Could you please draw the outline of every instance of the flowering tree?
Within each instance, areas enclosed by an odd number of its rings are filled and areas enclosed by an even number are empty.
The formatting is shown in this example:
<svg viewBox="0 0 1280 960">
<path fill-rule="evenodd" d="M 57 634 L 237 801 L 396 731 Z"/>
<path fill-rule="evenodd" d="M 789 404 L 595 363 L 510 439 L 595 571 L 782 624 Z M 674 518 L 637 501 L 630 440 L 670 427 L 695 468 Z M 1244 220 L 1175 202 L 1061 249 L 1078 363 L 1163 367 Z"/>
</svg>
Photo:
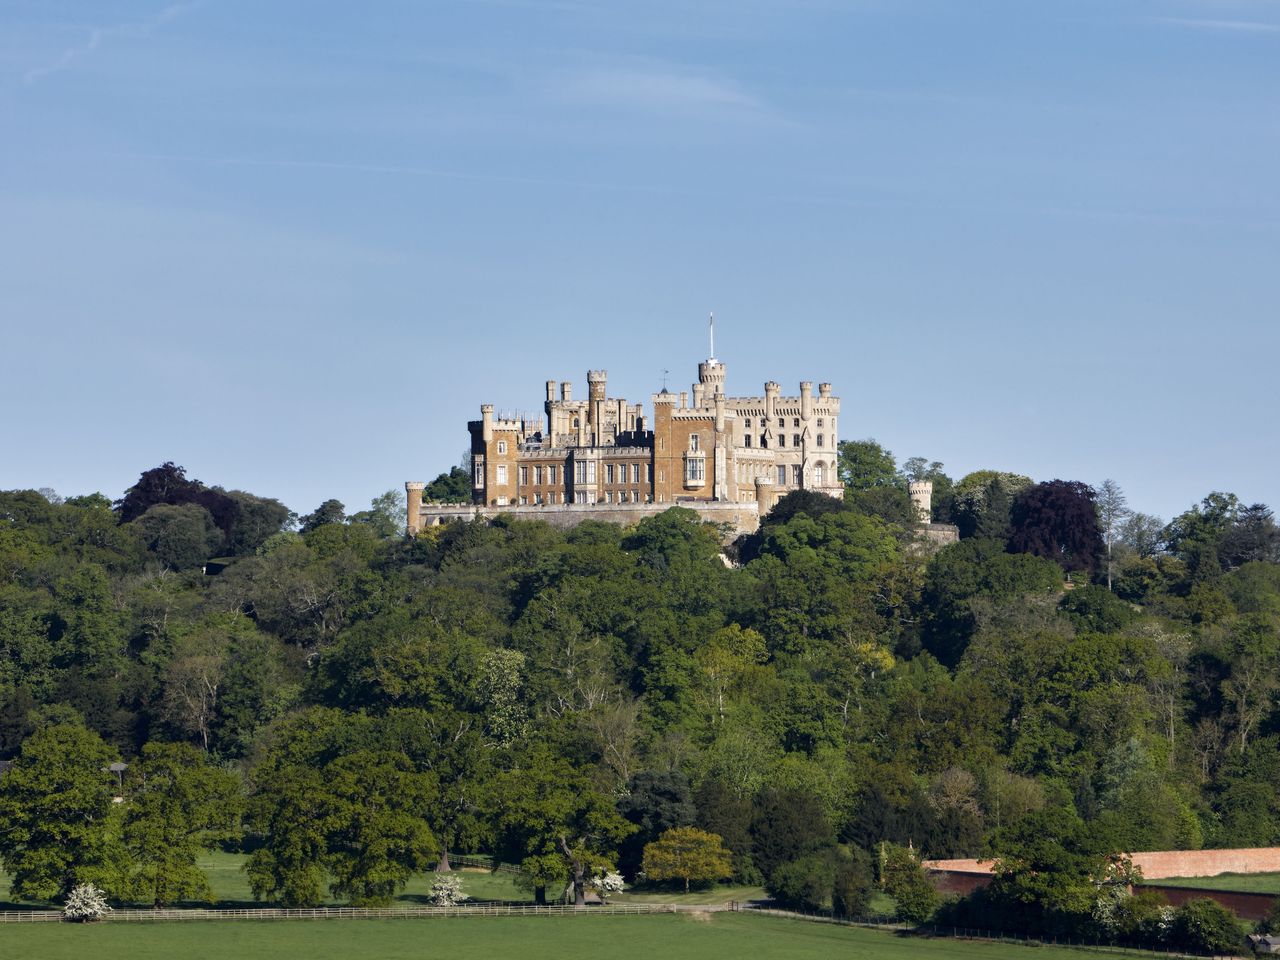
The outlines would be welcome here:
<svg viewBox="0 0 1280 960">
<path fill-rule="evenodd" d="M 462 882 L 461 877 L 454 873 L 450 873 L 437 876 L 431 888 L 430 899 L 432 905 L 446 907 L 455 906 L 471 898 L 462 889 Z"/>
<path fill-rule="evenodd" d="M 93 922 L 101 919 L 112 909 L 107 903 L 105 893 L 91 884 L 82 884 L 73 888 L 69 894 L 64 906 L 63 915 L 64 919 L 74 922 Z"/>
<path fill-rule="evenodd" d="M 606 871 L 589 881 L 589 885 L 597 894 L 602 902 L 607 902 L 609 896 L 621 892 L 625 887 L 625 883 L 621 874 L 613 871 Z"/>
</svg>

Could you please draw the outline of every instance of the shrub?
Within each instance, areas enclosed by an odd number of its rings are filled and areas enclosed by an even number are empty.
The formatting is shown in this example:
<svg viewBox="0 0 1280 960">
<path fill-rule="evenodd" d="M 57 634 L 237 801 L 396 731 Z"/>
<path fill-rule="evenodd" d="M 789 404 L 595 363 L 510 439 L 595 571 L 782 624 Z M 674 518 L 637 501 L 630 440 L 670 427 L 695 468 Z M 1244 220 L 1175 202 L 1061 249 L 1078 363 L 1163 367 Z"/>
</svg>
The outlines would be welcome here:
<svg viewBox="0 0 1280 960">
<path fill-rule="evenodd" d="M 83 884 L 73 888 L 67 898 L 63 912 L 63 919 L 74 922 L 91 922 L 100 920 L 112 909 L 107 903 L 105 893 L 91 884 Z"/>
<path fill-rule="evenodd" d="M 807 855 L 779 866 L 766 881 L 766 889 L 772 897 L 788 907 L 809 910 L 824 910 L 829 908 L 841 916 L 860 916 L 865 914 L 870 901 L 871 876 L 868 858 L 860 849 L 831 848 Z"/>
<path fill-rule="evenodd" d="M 886 893 L 897 902 L 897 918 L 906 923 L 921 924 L 928 920 L 933 914 L 939 904 L 939 895 L 923 869 L 914 851 L 895 844 L 883 846 L 880 862 L 880 883 Z"/>
<path fill-rule="evenodd" d="M 462 878 L 455 873 L 439 874 L 434 881 L 429 895 L 431 904 L 435 906 L 455 906 L 471 898 L 462 889 Z"/>
<path fill-rule="evenodd" d="M 1229 910 L 1212 899 L 1202 898 L 1189 901 L 1175 910 L 1172 928 L 1172 944 L 1176 948 L 1198 953 L 1220 954 L 1238 952 L 1242 945 L 1243 937 L 1235 915 Z"/>
</svg>

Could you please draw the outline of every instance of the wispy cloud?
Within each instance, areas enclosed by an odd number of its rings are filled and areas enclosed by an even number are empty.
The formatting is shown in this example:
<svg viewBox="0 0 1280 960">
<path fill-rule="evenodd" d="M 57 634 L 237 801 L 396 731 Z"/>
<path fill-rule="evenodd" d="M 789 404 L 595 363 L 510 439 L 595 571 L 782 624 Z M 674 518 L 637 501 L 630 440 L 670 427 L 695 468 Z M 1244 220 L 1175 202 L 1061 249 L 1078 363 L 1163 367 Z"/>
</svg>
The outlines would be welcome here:
<svg viewBox="0 0 1280 960">
<path fill-rule="evenodd" d="M 1246 34 L 1273 34 L 1280 33 L 1280 24 L 1257 21 L 1222 19 L 1208 19 L 1155 17 L 1156 22 L 1193 29 L 1221 32 L 1230 32 Z"/>
<path fill-rule="evenodd" d="M 701 114 L 711 111 L 731 111 L 760 114 L 767 112 L 767 105 L 729 78 L 706 71 L 649 60 L 629 60 L 618 63 L 597 65 L 558 73 L 554 80 L 558 94 L 576 102 L 670 114 Z"/>
<path fill-rule="evenodd" d="M 90 55 L 100 48 L 105 40 L 124 37 L 141 38 L 149 37 L 160 27 L 172 20 L 200 6 L 205 0 L 187 0 L 166 6 L 153 17 L 146 21 L 108 26 L 90 26 L 85 28 L 86 37 L 83 42 L 65 49 L 51 61 L 28 70 L 22 78 L 24 84 L 31 85 L 50 75 L 66 69 L 82 58 Z"/>
</svg>

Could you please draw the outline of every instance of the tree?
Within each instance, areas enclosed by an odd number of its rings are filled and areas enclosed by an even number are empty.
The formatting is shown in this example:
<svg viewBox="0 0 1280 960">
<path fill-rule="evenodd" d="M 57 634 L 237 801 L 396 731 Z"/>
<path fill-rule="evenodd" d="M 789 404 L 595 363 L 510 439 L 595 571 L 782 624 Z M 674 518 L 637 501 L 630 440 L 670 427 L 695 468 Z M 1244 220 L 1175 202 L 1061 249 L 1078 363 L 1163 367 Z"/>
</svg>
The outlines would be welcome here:
<svg viewBox="0 0 1280 960">
<path fill-rule="evenodd" d="M 683 880 L 685 893 L 689 891 L 691 882 L 708 883 L 728 878 L 733 873 L 730 852 L 724 848 L 721 837 L 695 827 L 675 827 L 664 832 L 657 839 L 643 847 L 643 872 L 650 879 L 660 881 Z"/>
<path fill-rule="evenodd" d="M 616 844 L 636 828 L 619 815 L 609 800 L 598 792 L 587 776 L 562 759 L 541 750 L 525 758 L 522 763 L 494 779 L 491 785 L 496 811 L 500 852 L 505 852 L 508 859 L 520 862 L 523 869 L 535 878 L 535 893 L 557 875 L 567 877 L 572 885 L 576 905 L 584 904 L 587 878 L 613 870 L 611 859 Z"/>
<path fill-rule="evenodd" d="M 1009 536 L 1009 515 L 1014 495 L 1032 482 L 1028 477 L 1014 473 L 990 470 L 980 470 L 967 475 L 955 484 L 952 517 L 963 538 L 974 537 L 1004 540 Z"/>
<path fill-rule="evenodd" d="M 806 910 L 830 909 L 838 916 L 855 917 L 864 915 L 869 904 L 872 885 L 869 862 L 865 853 L 857 848 L 829 847 L 797 858 L 779 866 L 765 883 L 766 891 L 782 904 Z"/>
<path fill-rule="evenodd" d="M 620 849 L 618 866 L 625 875 L 634 877 L 641 868 L 645 847 L 660 835 L 674 828 L 688 827 L 695 821 L 698 811 L 692 801 L 687 777 L 679 770 L 661 771 L 642 771 L 633 776 L 627 785 L 627 793 L 618 802 L 619 813 L 636 827 L 636 831 L 624 840 Z"/>
<path fill-rule="evenodd" d="M 899 484 L 900 477 L 893 454 L 873 439 L 841 441 L 838 448 L 838 469 L 841 480 L 848 490 L 862 490 L 884 486 L 895 486 Z"/>
<path fill-rule="evenodd" d="M 428 868 L 441 850 L 422 814 L 438 801 L 438 789 L 434 775 L 415 772 L 407 756 L 383 751 L 360 751 L 334 760 L 325 769 L 326 785 L 321 813 L 328 832 L 326 865 L 332 878 L 331 889 L 336 896 L 348 898 L 354 905 L 380 905 L 389 903 L 397 890 L 402 889 L 409 877 Z"/>
<path fill-rule="evenodd" d="M 1108 592 L 1112 589 L 1112 571 L 1113 547 L 1120 535 L 1121 525 L 1132 513 L 1127 506 L 1127 501 L 1122 489 L 1117 482 L 1111 479 L 1106 479 L 1097 487 L 1096 503 L 1098 511 L 1100 528 L 1106 548 L 1106 571 Z"/>
<path fill-rule="evenodd" d="M 209 559 L 223 542 L 223 535 L 214 522 L 212 515 L 204 507 L 191 503 L 178 505 L 158 504 L 151 507 L 131 524 L 143 545 L 163 563 L 174 570 L 186 570 L 199 566 Z"/>
<path fill-rule="evenodd" d="M 442 473 L 425 486 L 423 493 L 423 502 L 440 503 L 469 503 L 471 499 L 471 479 L 469 470 L 455 465 L 448 473 Z"/>
<path fill-rule="evenodd" d="M 1012 552 L 1028 553 L 1054 560 L 1066 571 L 1092 571 L 1097 565 L 1103 548 L 1094 491 L 1083 483 L 1055 480 L 1029 486 L 1017 495 L 1011 513 L 1012 533 L 1008 547 Z"/>
<path fill-rule="evenodd" d="M 329 524 L 342 524 L 346 521 L 344 504 L 335 499 L 327 499 L 312 513 L 300 518 L 301 532 L 305 534 Z"/>
<path fill-rule="evenodd" d="M 251 854 L 245 868 L 255 900 L 270 900 L 286 907 L 316 906 L 322 901 L 328 851 L 324 775 L 321 769 L 284 761 L 279 757 L 255 773 L 256 787 L 247 807 L 248 823 L 254 834 L 262 838 L 264 844 Z"/>
<path fill-rule="evenodd" d="M 378 536 L 386 538 L 400 535 L 404 532 L 406 521 L 406 496 L 404 490 L 391 489 L 371 500 L 371 509 L 353 514 L 349 520 L 353 523 L 366 523 L 372 526 Z"/>
<path fill-rule="evenodd" d="M 1188 901 L 1176 909 L 1170 939 L 1178 948 L 1196 953 L 1217 955 L 1238 953 L 1242 945 L 1243 938 L 1236 916 L 1228 909 L 1213 899 L 1199 898 Z"/>
<path fill-rule="evenodd" d="M 90 882 L 111 892 L 119 891 L 122 860 L 115 803 L 116 781 L 108 766 L 117 759 L 114 751 L 92 732 L 76 724 L 56 724 L 37 731 L 24 742 L 12 766 L 0 779 L 0 856 L 11 879 L 12 894 L 41 901 L 66 897 L 75 886 Z"/>
<path fill-rule="evenodd" d="M 914 850 L 900 845 L 881 843 L 879 866 L 879 881 L 886 894 L 893 898 L 897 904 L 897 916 L 899 920 L 914 924 L 921 924 L 928 920 L 938 905 L 940 897 L 926 874 Z"/>
<path fill-rule="evenodd" d="M 834 833 L 821 803 L 811 792 L 793 789 L 781 790 L 769 787 L 762 791 L 756 802 L 754 819 L 751 827 L 755 863 L 767 878 L 782 864 L 813 851 L 829 846 L 834 840 Z"/>
<path fill-rule="evenodd" d="M 238 778 L 229 772 L 209 765 L 202 753 L 190 745 L 153 742 L 144 746 L 141 759 L 130 766 L 122 838 L 131 858 L 131 873 L 125 888 L 129 899 L 143 901 L 158 907 L 184 900 L 213 901 L 213 892 L 197 861 L 198 855 L 237 835 L 241 802 Z"/>
</svg>

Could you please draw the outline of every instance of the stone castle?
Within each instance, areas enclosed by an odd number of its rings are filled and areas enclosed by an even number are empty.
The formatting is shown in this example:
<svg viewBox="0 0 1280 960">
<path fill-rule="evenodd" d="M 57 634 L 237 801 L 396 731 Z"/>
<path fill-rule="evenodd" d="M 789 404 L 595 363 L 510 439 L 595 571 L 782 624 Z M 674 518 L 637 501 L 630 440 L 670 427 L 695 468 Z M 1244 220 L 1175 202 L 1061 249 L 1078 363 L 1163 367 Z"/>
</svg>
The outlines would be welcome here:
<svg viewBox="0 0 1280 960">
<path fill-rule="evenodd" d="M 838 498 L 844 494 L 837 467 L 840 403 L 829 383 L 800 382 L 798 395 L 783 396 L 778 382 L 765 382 L 763 395 L 730 397 L 725 394 L 726 367 L 713 356 L 698 365 L 698 379 L 689 393 L 664 390 L 651 396 L 652 418 L 646 419 L 642 405 L 608 396 L 606 370 L 588 371 L 586 399 L 574 399 L 571 382 L 546 381 L 545 420 L 495 416 L 493 404 L 481 405 L 481 419 L 469 422 L 473 505 L 423 504 L 421 482 L 406 482 L 409 534 L 451 520 L 510 513 L 541 518 L 561 527 L 591 518 L 628 524 L 675 506 L 691 507 L 709 521 L 725 525 L 726 535 L 753 531 L 778 498 L 793 490 L 810 490 Z M 910 492 L 924 520 L 928 515 L 929 489 L 915 484 Z"/>
</svg>

